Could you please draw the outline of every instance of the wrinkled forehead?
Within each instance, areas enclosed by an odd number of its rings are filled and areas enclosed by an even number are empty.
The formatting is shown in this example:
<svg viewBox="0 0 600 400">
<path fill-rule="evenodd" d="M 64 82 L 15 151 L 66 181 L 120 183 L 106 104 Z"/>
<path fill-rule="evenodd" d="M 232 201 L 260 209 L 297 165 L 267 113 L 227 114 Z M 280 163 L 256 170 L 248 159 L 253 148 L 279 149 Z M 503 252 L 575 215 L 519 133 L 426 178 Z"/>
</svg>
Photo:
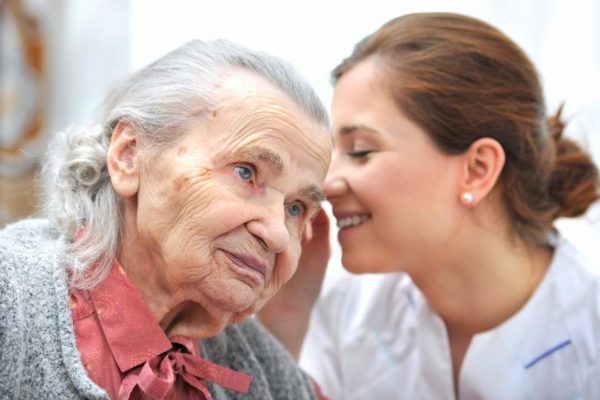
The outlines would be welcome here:
<svg viewBox="0 0 600 400">
<path fill-rule="evenodd" d="M 257 154 L 256 148 L 270 148 L 272 153 L 278 155 L 278 163 L 282 168 L 296 163 L 311 169 L 321 170 L 326 173 L 331 156 L 332 140 L 326 126 L 316 121 L 287 95 L 265 79 L 251 72 L 238 70 L 226 76 L 216 94 L 216 107 L 208 117 L 214 129 L 210 129 L 215 138 L 214 154 L 222 156 L 242 152 Z M 276 159 L 271 154 L 270 159 Z"/>
<path fill-rule="evenodd" d="M 301 128 L 311 130 L 318 128 L 320 124 L 311 117 L 288 95 L 281 89 L 263 77 L 254 72 L 238 68 L 224 71 L 214 93 L 214 97 L 216 101 L 216 108 L 213 112 L 213 116 L 220 115 L 234 124 L 247 123 L 247 124 L 276 123 L 287 125 L 291 129 Z"/>
</svg>

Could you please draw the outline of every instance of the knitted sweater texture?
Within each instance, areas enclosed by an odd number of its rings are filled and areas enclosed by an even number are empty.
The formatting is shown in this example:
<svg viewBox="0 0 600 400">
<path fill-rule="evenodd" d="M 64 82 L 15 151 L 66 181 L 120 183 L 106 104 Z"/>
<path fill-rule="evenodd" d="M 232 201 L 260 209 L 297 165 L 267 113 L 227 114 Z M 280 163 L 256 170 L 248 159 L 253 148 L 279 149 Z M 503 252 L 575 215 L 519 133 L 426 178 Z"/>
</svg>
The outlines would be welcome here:
<svg viewBox="0 0 600 400">
<path fill-rule="evenodd" d="M 0 232 L 0 399 L 109 399 L 104 391 L 88 378 L 77 350 L 68 298 L 67 272 L 59 261 L 61 257 L 58 232 L 45 220 L 25 220 L 7 227 Z M 209 383 L 209 388 L 215 399 L 223 400 L 236 399 L 276 400 L 281 399 L 314 399 L 315 395 L 307 378 L 280 344 L 255 321 L 251 320 L 228 327 L 218 337 L 201 340 L 202 356 L 216 363 L 253 376 L 249 394 L 240 394 Z"/>
</svg>

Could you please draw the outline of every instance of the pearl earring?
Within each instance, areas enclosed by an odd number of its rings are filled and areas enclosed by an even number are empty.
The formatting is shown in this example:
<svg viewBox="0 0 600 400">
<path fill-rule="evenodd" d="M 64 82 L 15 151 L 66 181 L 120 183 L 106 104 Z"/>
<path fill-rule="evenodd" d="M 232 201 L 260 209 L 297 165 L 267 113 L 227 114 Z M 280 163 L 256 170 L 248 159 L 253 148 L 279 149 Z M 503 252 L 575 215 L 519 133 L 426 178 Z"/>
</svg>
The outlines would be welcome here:
<svg viewBox="0 0 600 400">
<path fill-rule="evenodd" d="M 470 204 L 474 201 L 474 197 L 472 193 L 470 192 L 463 192 L 461 196 L 462 199 L 465 204 Z"/>
</svg>

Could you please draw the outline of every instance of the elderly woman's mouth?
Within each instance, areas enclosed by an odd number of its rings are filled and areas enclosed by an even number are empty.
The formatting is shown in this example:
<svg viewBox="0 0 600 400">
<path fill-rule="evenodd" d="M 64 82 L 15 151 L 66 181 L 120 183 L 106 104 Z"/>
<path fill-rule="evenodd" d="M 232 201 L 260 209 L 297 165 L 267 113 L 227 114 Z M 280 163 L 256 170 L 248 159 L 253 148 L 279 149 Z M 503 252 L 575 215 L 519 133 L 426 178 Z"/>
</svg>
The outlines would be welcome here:
<svg viewBox="0 0 600 400">
<path fill-rule="evenodd" d="M 266 280 L 267 272 L 267 265 L 262 261 L 253 256 L 248 254 L 236 253 L 221 249 L 222 251 L 230 261 L 231 261 L 237 266 L 241 268 L 246 271 L 250 271 L 254 275 L 260 275 L 260 279 L 264 282 Z"/>
</svg>

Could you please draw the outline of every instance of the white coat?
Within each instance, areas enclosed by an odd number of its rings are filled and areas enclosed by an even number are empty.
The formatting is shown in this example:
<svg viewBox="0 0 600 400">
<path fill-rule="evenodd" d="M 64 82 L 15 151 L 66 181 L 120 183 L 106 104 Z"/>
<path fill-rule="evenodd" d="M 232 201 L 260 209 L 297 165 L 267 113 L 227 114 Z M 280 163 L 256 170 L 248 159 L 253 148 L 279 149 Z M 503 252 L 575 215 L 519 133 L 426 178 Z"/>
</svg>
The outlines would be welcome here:
<svg viewBox="0 0 600 400">
<path fill-rule="evenodd" d="M 406 274 L 355 275 L 342 280 L 317 305 L 313 313 L 300 361 L 305 370 L 318 382 L 324 393 L 334 400 L 369 399 L 407 399 L 411 400 L 455 399 L 451 355 L 446 328 L 440 317 L 431 310 L 422 294 Z M 556 249 L 550 266 L 539 286 L 525 305 L 512 317 L 492 330 L 474 336 L 466 353 L 459 376 L 459 400 L 487 399 L 509 400 L 530 399 L 600 399 L 600 277 L 594 274 L 572 245 L 564 238 L 558 236 Z"/>
</svg>

